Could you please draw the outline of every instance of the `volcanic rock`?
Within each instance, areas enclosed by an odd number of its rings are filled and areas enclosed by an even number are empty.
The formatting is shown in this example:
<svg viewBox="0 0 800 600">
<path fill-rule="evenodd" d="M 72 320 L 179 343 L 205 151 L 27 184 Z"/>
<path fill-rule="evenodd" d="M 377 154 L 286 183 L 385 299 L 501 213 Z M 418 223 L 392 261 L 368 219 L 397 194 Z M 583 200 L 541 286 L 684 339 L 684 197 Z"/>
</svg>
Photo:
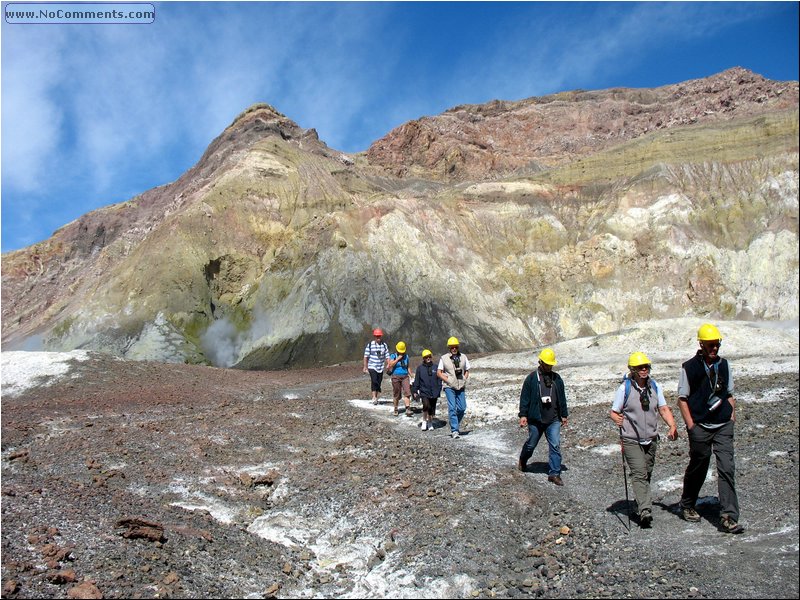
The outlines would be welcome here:
<svg viewBox="0 0 800 600">
<path fill-rule="evenodd" d="M 149 190 L 127 202 L 96 210 L 59 229 L 49 240 L 2 256 L 2 339 L 4 348 L 90 349 L 129 359 L 256 368 L 337 364 L 360 356 L 374 326 L 383 326 L 390 341 L 404 340 L 413 355 L 456 335 L 468 353 L 524 348 L 582 335 L 607 333 L 646 319 L 693 315 L 711 318 L 790 319 L 798 318 L 798 82 L 773 82 L 740 68 L 711 77 L 654 89 L 565 92 L 542 98 L 457 107 L 441 115 L 406 124 L 374 144 L 366 154 L 344 156 L 268 105 L 255 105 L 240 115 L 209 147 L 198 163 L 175 182 Z"/>
</svg>

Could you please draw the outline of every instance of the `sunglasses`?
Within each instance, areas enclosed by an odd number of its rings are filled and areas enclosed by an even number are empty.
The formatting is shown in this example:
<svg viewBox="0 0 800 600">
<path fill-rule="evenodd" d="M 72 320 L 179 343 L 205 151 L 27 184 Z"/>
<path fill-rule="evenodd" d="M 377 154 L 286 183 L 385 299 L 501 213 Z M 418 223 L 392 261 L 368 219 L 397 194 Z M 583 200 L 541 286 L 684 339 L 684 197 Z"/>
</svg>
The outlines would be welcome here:
<svg viewBox="0 0 800 600">
<path fill-rule="evenodd" d="M 640 365 L 635 367 L 636 370 L 639 371 L 647 371 L 651 369 L 651 365 L 647 364 L 648 365 Z"/>
<path fill-rule="evenodd" d="M 722 345 L 720 341 L 705 341 L 704 340 L 703 345 L 710 348 L 718 348 Z"/>
</svg>

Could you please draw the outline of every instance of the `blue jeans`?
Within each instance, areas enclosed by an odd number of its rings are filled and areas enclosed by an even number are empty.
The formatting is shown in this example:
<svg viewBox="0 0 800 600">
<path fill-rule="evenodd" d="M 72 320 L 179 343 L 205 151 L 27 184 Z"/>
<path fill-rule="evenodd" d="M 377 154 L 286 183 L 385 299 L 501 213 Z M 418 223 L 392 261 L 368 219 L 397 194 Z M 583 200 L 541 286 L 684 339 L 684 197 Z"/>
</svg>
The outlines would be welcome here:
<svg viewBox="0 0 800 600">
<path fill-rule="evenodd" d="M 466 398 L 465 389 L 457 390 L 445 386 L 444 390 L 448 403 L 449 421 L 451 432 L 459 431 L 460 424 L 466 411 Z"/>
<path fill-rule="evenodd" d="M 560 437 L 561 421 L 558 419 L 548 425 L 544 425 L 540 423 L 529 423 L 528 427 L 529 431 L 529 437 L 523 446 L 520 458 L 520 460 L 524 465 L 532 455 L 541 438 L 543 432 L 547 440 L 549 448 L 549 470 L 548 475 L 552 476 L 556 475 L 560 475 L 562 457 L 560 447 Z"/>
</svg>

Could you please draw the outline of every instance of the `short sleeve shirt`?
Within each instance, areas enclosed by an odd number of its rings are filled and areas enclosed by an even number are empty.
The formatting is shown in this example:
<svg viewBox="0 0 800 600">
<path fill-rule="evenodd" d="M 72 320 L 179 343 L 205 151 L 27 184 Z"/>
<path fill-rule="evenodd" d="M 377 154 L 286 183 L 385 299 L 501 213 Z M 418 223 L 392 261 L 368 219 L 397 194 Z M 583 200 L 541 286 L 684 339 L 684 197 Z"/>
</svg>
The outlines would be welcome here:
<svg viewBox="0 0 800 600">
<path fill-rule="evenodd" d="M 366 345 L 363 357 L 368 358 L 368 369 L 378 372 L 383 372 L 386 359 L 389 354 L 389 350 L 387 344 L 383 342 L 377 342 L 373 340 Z"/>
</svg>

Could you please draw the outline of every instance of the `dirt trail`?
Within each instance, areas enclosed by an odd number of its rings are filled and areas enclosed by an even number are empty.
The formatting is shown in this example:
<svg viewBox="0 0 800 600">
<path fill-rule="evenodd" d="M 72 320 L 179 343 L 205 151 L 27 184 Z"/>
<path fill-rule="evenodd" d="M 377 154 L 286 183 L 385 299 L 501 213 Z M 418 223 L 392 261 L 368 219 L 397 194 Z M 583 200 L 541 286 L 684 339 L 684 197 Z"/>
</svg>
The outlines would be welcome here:
<svg viewBox="0 0 800 600">
<path fill-rule="evenodd" d="M 575 406 L 563 436 L 565 486 L 559 489 L 546 481 L 546 448 L 537 448 L 528 473 L 517 472 L 514 462 L 525 435 L 517 428 L 513 403 L 505 421 L 489 418 L 476 399 L 461 440 L 450 440 L 445 426 L 423 434 L 412 419 L 391 416 L 388 402 L 376 407 L 365 401 L 368 386 L 355 363 L 327 369 L 261 373 L 150 363 L 131 363 L 96 356 L 73 364 L 70 377 L 2 399 L 2 572 L 4 597 L 65 597 L 94 590 L 106 597 L 699 597 L 798 597 L 798 374 L 739 379 L 742 392 L 775 388 L 777 401 L 742 403 L 737 432 L 738 486 L 746 534 L 731 537 L 716 530 L 716 481 L 705 484 L 701 523 L 690 525 L 671 512 L 687 460 L 685 436 L 673 443 L 662 442 L 655 477 L 657 507 L 653 530 L 628 530 L 616 433 L 600 405 Z M 144 535 L 125 524 L 134 517 L 151 524 Z M 481 386 L 467 392 L 480 398 Z"/>
</svg>

